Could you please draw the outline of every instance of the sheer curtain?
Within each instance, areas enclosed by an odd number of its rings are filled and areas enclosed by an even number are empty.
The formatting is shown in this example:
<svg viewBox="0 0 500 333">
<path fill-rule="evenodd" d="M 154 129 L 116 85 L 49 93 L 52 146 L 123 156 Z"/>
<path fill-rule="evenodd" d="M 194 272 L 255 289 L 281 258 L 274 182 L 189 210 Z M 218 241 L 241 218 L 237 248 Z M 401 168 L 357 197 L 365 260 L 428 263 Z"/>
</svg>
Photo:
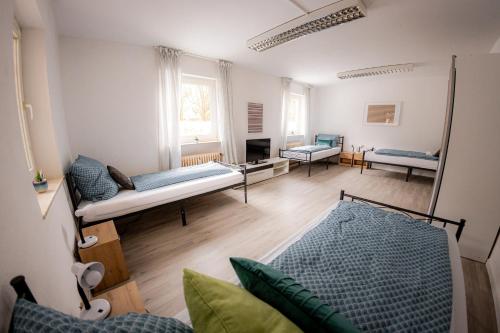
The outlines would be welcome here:
<svg viewBox="0 0 500 333">
<path fill-rule="evenodd" d="M 283 150 L 287 148 L 287 136 L 288 132 L 287 125 L 287 121 L 289 105 L 290 95 L 290 87 L 292 79 L 283 77 L 281 80 L 281 141 L 280 146 Z"/>
<path fill-rule="evenodd" d="M 311 139 L 312 139 L 311 135 L 310 124 L 310 105 L 311 107 L 310 95 L 311 87 L 307 85 L 304 88 L 304 113 L 305 111 L 304 120 L 304 144 L 307 145 L 311 144 Z"/>
<path fill-rule="evenodd" d="M 217 88 L 218 120 L 218 125 L 219 135 L 221 142 L 224 162 L 236 164 L 237 162 L 237 154 L 234 133 L 234 123 L 232 82 L 231 71 L 232 63 L 220 59 L 218 66 Z"/>
<path fill-rule="evenodd" d="M 179 134 L 180 95 L 181 74 L 179 64 L 181 54 L 180 50 L 163 47 L 159 47 L 160 62 L 159 75 L 159 96 L 160 100 L 159 107 L 159 149 L 160 169 L 164 170 L 181 167 L 181 150 Z"/>
</svg>

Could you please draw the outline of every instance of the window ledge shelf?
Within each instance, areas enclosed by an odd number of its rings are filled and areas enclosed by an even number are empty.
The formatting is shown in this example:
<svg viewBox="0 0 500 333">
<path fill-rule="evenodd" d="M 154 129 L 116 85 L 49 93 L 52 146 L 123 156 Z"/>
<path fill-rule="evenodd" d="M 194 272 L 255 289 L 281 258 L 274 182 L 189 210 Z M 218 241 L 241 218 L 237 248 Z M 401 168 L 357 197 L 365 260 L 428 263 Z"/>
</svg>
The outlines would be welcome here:
<svg viewBox="0 0 500 333">
<path fill-rule="evenodd" d="M 48 184 L 48 190 L 43 193 L 36 193 L 37 198 L 41 211 L 43 220 L 45 219 L 57 193 L 61 186 L 63 182 L 63 176 L 58 178 L 50 179 L 47 180 Z"/>
<path fill-rule="evenodd" d="M 213 140 L 211 141 L 206 141 L 194 142 L 190 142 L 182 143 L 181 146 L 187 146 L 191 145 L 206 144 L 216 143 L 220 144 L 221 142 L 218 140 Z"/>
</svg>

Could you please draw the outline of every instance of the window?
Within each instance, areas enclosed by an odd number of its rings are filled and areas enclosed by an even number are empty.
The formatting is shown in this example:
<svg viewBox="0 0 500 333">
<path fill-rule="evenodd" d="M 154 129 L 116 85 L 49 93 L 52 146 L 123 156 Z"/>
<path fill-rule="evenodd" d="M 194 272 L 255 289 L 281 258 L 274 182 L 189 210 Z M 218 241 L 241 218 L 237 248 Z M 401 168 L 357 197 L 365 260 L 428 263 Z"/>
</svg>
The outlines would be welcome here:
<svg viewBox="0 0 500 333">
<path fill-rule="evenodd" d="M 32 114 L 31 105 L 24 103 L 21 60 L 21 32 L 19 27 L 16 23 L 13 30 L 13 54 L 15 75 L 16 93 L 18 108 L 18 112 L 22 138 L 24 146 L 24 150 L 28 168 L 30 172 L 33 172 L 35 167 L 31 144 L 28 122 L 28 117 L 27 112 L 30 111 L 30 116 L 32 119 Z"/>
<path fill-rule="evenodd" d="M 303 95 L 291 93 L 289 101 L 287 120 L 287 127 L 288 135 L 305 135 L 305 129 L 305 96 Z"/>
<path fill-rule="evenodd" d="M 216 90 L 215 79 L 198 77 L 189 75 L 182 75 L 180 123 L 180 129 L 181 141 L 184 143 L 202 141 L 214 141 L 218 139 L 217 122 Z"/>
</svg>

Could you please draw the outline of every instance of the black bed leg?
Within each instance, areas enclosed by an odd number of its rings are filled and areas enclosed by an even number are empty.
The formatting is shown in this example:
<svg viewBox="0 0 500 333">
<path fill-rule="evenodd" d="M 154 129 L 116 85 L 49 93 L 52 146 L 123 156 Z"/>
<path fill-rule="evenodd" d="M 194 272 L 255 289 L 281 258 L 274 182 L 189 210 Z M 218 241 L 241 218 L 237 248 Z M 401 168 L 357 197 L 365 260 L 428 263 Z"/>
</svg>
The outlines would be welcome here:
<svg viewBox="0 0 500 333">
<path fill-rule="evenodd" d="M 17 295 L 17 298 L 26 300 L 33 303 L 37 303 L 37 302 L 32 293 L 25 280 L 25 276 L 20 275 L 15 277 L 9 282 L 14 289 Z"/>
<path fill-rule="evenodd" d="M 186 214 L 183 204 L 181 203 L 180 211 L 181 215 L 182 225 L 185 226 L 187 225 L 186 216 Z"/>
<path fill-rule="evenodd" d="M 245 204 L 247 204 L 247 175 L 246 164 L 244 167 L 244 196 Z"/>
<path fill-rule="evenodd" d="M 365 152 L 364 150 L 362 156 L 361 167 L 360 174 L 364 173 L 363 172 L 364 165 L 365 161 L 364 162 L 365 158 Z"/>
<path fill-rule="evenodd" d="M 326 170 L 330 169 L 329 168 L 329 161 L 330 157 L 327 157 L 326 160 Z"/>
<path fill-rule="evenodd" d="M 78 222 L 77 220 L 78 227 L 77 225 L 78 229 L 79 235 L 82 245 L 86 243 L 85 238 L 82 231 L 83 228 L 82 223 L 83 225 L 82 217 L 78 217 Z"/>
<path fill-rule="evenodd" d="M 457 242 L 458 242 L 462 233 L 463 229 L 465 225 L 466 220 L 464 219 L 460 219 L 460 224 L 456 233 L 456 238 Z"/>
<path fill-rule="evenodd" d="M 413 168 L 409 167 L 408 168 L 406 178 L 406 182 L 408 182 L 410 177 L 412 173 Z"/>
<path fill-rule="evenodd" d="M 309 153 L 309 160 L 308 173 L 308 177 L 310 177 L 311 173 L 312 156 L 312 153 Z"/>
<path fill-rule="evenodd" d="M 340 193 L 340 200 L 343 200 L 344 198 L 345 191 L 343 190 L 341 190 Z"/>
</svg>

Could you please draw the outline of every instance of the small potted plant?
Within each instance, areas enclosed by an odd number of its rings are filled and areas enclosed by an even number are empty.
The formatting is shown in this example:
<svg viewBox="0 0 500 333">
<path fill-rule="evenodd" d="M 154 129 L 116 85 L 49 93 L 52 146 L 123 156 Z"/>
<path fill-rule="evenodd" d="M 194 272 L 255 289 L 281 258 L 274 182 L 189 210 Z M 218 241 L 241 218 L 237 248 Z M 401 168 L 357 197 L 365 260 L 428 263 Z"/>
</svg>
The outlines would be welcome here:
<svg viewBox="0 0 500 333">
<path fill-rule="evenodd" d="M 37 170 L 34 178 L 32 183 L 33 183 L 34 188 L 37 193 L 42 193 L 47 191 L 48 189 L 48 183 L 46 178 L 42 171 L 43 170 Z"/>
</svg>

